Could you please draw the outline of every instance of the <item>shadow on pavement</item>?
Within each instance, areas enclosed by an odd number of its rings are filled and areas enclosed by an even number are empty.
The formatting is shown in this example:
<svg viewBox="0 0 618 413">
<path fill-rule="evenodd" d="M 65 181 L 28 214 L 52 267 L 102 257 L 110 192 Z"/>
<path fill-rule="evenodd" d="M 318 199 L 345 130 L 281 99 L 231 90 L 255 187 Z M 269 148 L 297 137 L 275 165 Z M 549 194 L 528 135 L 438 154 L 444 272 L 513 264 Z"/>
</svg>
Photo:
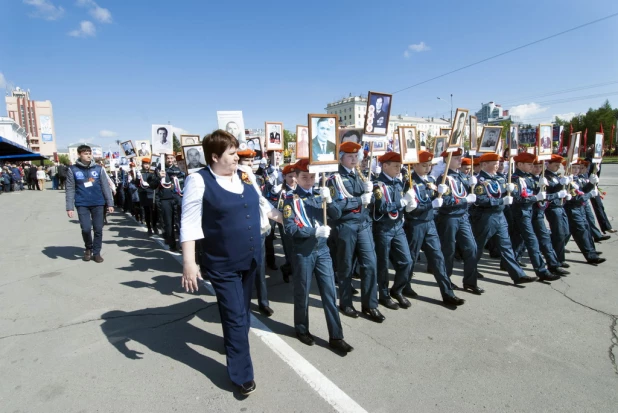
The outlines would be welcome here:
<svg viewBox="0 0 618 413">
<path fill-rule="evenodd" d="M 68 260 L 82 260 L 84 253 L 84 248 L 80 247 L 70 246 L 50 246 L 44 248 L 42 252 L 45 255 L 49 258 L 54 259 L 62 258 Z"/>
</svg>

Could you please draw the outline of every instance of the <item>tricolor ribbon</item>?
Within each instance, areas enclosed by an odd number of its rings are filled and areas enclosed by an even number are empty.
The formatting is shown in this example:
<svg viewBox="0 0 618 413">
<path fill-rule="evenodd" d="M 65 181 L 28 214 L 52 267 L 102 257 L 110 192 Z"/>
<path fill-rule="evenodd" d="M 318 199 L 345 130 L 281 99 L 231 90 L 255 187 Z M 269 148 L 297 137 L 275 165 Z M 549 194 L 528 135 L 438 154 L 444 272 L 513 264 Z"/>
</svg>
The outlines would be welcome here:
<svg viewBox="0 0 618 413">
<path fill-rule="evenodd" d="M 378 187 L 382 190 L 384 197 L 386 203 L 388 204 L 393 202 L 389 192 L 388 190 L 388 186 L 383 182 L 378 182 Z M 399 213 L 397 209 L 396 211 L 388 213 L 390 219 L 394 220 L 398 218 Z"/>
<path fill-rule="evenodd" d="M 304 205 L 304 203 L 299 196 L 295 194 L 292 202 L 294 210 L 295 216 L 296 216 L 295 220 L 299 228 L 307 227 L 312 228 L 311 222 L 307 215 Z"/>
</svg>

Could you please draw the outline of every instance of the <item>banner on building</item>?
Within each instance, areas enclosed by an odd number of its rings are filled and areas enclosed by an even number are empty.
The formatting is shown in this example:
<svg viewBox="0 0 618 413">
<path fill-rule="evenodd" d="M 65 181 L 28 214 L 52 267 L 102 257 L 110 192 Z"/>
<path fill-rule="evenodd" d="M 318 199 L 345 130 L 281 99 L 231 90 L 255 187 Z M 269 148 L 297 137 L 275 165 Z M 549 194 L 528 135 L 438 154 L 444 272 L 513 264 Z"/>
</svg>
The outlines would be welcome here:
<svg viewBox="0 0 618 413">
<path fill-rule="evenodd" d="M 42 142 L 53 142 L 53 133 L 51 120 L 50 116 L 41 115 L 39 118 L 39 124 L 41 132 Z"/>
</svg>

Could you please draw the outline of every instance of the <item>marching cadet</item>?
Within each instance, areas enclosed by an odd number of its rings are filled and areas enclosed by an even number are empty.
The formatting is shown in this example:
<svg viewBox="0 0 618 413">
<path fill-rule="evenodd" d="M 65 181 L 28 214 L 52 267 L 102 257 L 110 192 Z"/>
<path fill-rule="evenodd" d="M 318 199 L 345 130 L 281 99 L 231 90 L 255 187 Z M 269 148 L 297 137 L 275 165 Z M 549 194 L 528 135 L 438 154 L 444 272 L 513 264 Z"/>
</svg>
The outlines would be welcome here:
<svg viewBox="0 0 618 413">
<path fill-rule="evenodd" d="M 512 176 L 512 180 L 515 181 L 513 195 L 514 201 L 511 209 L 513 214 L 513 220 L 515 227 L 512 236 L 512 243 L 517 259 L 523 252 L 524 245 L 526 247 L 534 270 L 539 279 L 543 281 L 553 281 L 559 279 L 560 275 L 555 268 L 548 270 L 541 254 L 538 241 L 532 225 L 532 205 L 537 202 L 546 201 L 546 192 L 540 191 L 535 194 L 535 183 L 530 174 L 536 155 L 524 152 L 519 154 L 513 158 L 516 164 L 516 169 Z"/>
<path fill-rule="evenodd" d="M 461 163 L 460 172 L 464 174 L 465 175 L 471 175 L 472 169 L 472 160 L 471 158 L 463 157 L 461 161 Z"/>
<path fill-rule="evenodd" d="M 272 199 L 277 198 L 277 208 L 281 211 L 283 211 L 283 205 L 286 194 L 290 194 L 293 193 L 297 186 L 297 172 L 294 164 L 289 164 L 284 167 L 282 171 L 283 179 L 283 183 L 272 187 L 270 195 Z M 283 277 L 284 282 L 289 283 L 289 277 L 292 273 L 292 269 L 290 256 L 291 252 L 291 239 L 285 233 L 285 231 L 280 231 L 281 237 L 281 242 L 285 257 L 285 264 L 279 267 Z"/>
<path fill-rule="evenodd" d="M 592 206 L 590 201 L 596 198 L 596 195 L 586 202 L 585 206 L 586 218 L 590 227 L 590 231 L 594 241 L 598 243 L 612 238 L 608 235 L 603 235 L 600 229 L 596 226 L 595 216 L 593 212 Z M 598 184 L 598 177 L 596 174 L 592 174 L 588 175 L 590 161 L 586 160 L 582 160 L 582 166 L 579 168 L 580 172 L 580 177 L 586 181 L 588 181 L 594 185 L 592 188 L 596 189 L 596 184 Z"/>
<path fill-rule="evenodd" d="M 340 304 L 340 311 L 348 317 L 357 318 L 358 313 L 352 304 L 352 287 L 351 282 L 354 269 L 354 257 L 358 259 L 361 278 L 361 295 L 362 311 L 370 320 L 380 323 L 386 318 L 378 311 L 377 286 L 376 255 L 371 228 L 371 219 L 368 207 L 372 202 L 373 183 L 365 179 L 359 172 L 357 154 L 361 146 L 353 142 L 345 142 L 340 145 L 338 173 L 333 174 L 329 180 L 333 202 L 337 211 L 336 215 L 331 216 L 337 233 L 336 245 L 337 257 L 337 276 L 339 284 Z"/>
<path fill-rule="evenodd" d="M 377 158 L 382 166 L 380 175 L 374 185 L 373 234 L 376 247 L 379 303 L 390 309 L 408 308 L 412 305 L 401 293 L 389 292 L 388 286 L 389 282 L 388 266 L 390 258 L 395 270 L 395 284 L 402 284 L 406 283 L 412 268 L 412 261 L 404 229 L 404 210 L 407 205 L 416 203 L 415 196 L 410 190 L 404 195 L 403 190 L 404 184 L 398 177 L 401 170 L 401 154 L 394 152 L 388 152 L 384 155 Z"/>
<path fill-rule="evenodd" d="M 445 181 L 447 188 L 443 196 L 443 204 L 438 211 L 438 216 L 436 224 L 445 261 L 447 276 L 451 278 L 453 270 L 453 265 L 457 244 L 460 249 L 464 264 L 463 273 L 463 288 L 479 295 L 485 291 L 477 285 L 477 247 L 476 242 L 472 235 L 468 212 L 468 205 L 476 202 L 476 196 L 469 190 L 478 182 L 476 177 L 469 177 L 458 171 L 462 162 L 462 149 L 458 148 L 451 156 L 451 160 L 445 172 L 447 176 Z M 442 153 L 443 159 L 447 160 L 449 155 L 446 151 Z M 443 176 L 439 176 L 438 181 L 442 182 Z"/>
<path fill-rule="evenodd" d="M 594 184 L 587 182 L 579 176 L 581 164 L 579 162 L 572 165 L 573 180 L 570 185 L 570 192 L 571 198 L 565 203 L 565 209 L 568 219 L 570 231 L 577 245 L 589 264 L 596 265 L 607 261 L 603 258 L 600 258 L 598 252 L 596 251 L 586 216 L 585 209 L 585 203 L 592 197 L 598 195 L 598 190 L 594 189 Z"/>
<path fill-rule="evenodd" d="M 308 172 L 308 160 L 302 159 L 290 168 L 298 172 L 298 184 L 295 189 L 286 193 L 283 211 L 283 218 L 286 232 L 292 241 L 294 292 L 294 322 L 297 338 L 304 344 L 312 346 L 315 341 L 309 330 L 309 294 L 311 286 L 311 280 L 314 274 L 320 293 L 329 333 L 329 346 L 337 351 L 348 353 L 354 348 L 344 341 L 342 327 L 336 303 L 336 291 L 333 267 L 326 241 L 331 231 L 324 221 L 323 204 L 324 200 L 331 215 L 338 215 L 337 209 L 333 204 L 329 189 L 324 187 L 314 193 L 315 174 Z"/>
<path fill-rule="evenodd" d="M 604 235 L 606 232 L 613 233 L 618 232 L 616 229 L 613 229 L 605 211 L 601 195 L 599 195 L 590 199 L 590 200 L 601 231 Z M 592 179 L 592 175 L 596 175 L 596 179 L 600 179 L 601 169 L 601 163 L 592 163 L 588 170 L 588 176 Z M 589 150 L 587 155 L 586 160 L 591 161 L 593 157 L 593 150 Z"/>
<path fill-rule="evenodd" d="M 473 175 L 477 177 L 481 170 L 480 162 L 480 158 L 479 157 L 475 157 L 473 160 Z"/>
<path fill-rule="evenodd" d="M 279 192 L 275 194 L 273 190 L 283 183 L 278 164 L 280 160 L 281 154 L 277 151 L 268 151 L 270 163 L 264 170 L 264 180 L 265 182 L 263 195 L 271 204 L 276 209 L 282 199 Z M 273 270 L 277 270 L 276 260 L 274 252 L 274 241 L 276 237 L 275 232 L 276 228 L 279 228 L 279 233 L 281 237 L 284 233 L 282 224 L 278 224 L 271 220 L 271 231 L 266 238 L 265 242 L 266 256 L 266 266 Z M 284 254 L 285 252 L 285 245 L 284 247 Z"/>
<path fill-rule="evenodd" d="M 148 230 L 148 235 L 157 234 L 159 233 L 157 226 L 157 212 L 155 208 L 154 201 L 155 191 L 150 185 L 154 177 L 154 173 L 150 171 L 150 158 L 142 158 L 142 170 L 137 172 L 138 182 L 138 193 L 141 206 Z"/>
<path fill-rule="evenodd" d="M 157 206 L 163 221 L 163 233 L 165 242 L 169 245 L 171 251 L 178 251 L 174 227 L 175 223 L 179 222 L 181 213 L 182 195 L 185 173 L 180 170 L 175 164 L 176 160 L 174 154 L 165 154 L 165 165 L 163 169 L 157 170 L 152 179 L 151 187 L 157 188 Z"/>
<path fill-rule="evenodd" d="M 503 264 L 515 285 L 537 281 L 538 277 L 531 277 L 526 275 L 516 261 L 511 242 L 507 230 L 507 224 L 503 212 L 504 206 L 512 204 L 514 198 L 507 193 L 514 190 L 514 184 L 507 184 L 505 180 L 497 174 L 499 155 L 494 153 L 487 153 L 478 158 L 482 169 L 478 177 L 478 184 L 475 188 L 476 202 L 471 219 L 474 236 L 477 241 L 477 262 L 481 259 L 484 247 L 488 240 L 496 236 L 502 259 Z"/>
<path fill-rule="evenodd" d="M 419 163 L 413 165 L 414 172 L 404 187 L 404 191 L 412 190 L 417 202 L 410 202 L 406 205 L 405 222 L 405 230 L 410 252 L 413 269 L 421 247 L 427 256 L 428 264 L 433 270 L 432 272 L 440 289 L 443 301 L 447 305 L 461 305 L 466 302 L 454 294 L 453 287 L 447 274 L 439 238 L 434 221 L 434 210 L 442 206 L 443 200 L 437 197 L 438 193 L 434 178 L 428 175 L 432 165 L 433 153 L 426 151 L 418 151 Z M 403 280 L 396 278 L 391 291 L 392 296 L 402 295 L 412 298 L 416 297 L 417 293 L 413 291 L 410 285 L 411 272 L 407 279 Z"/>
<path fill-rule="evenodd" d="M 569 177 L 559 175 L 558 172 L 561 164 L 565 161 L 563 157 L 556 154 L 553 154 L 547 164 L 545 172 L 545 177 L 547 181 L 546 191 L 548 195 L 557 195 L 549 201 L 545 210 L 545 216 L 549 224 L 550 230 L 550 239 L 557 258 L 562 268 L 568 268 L 571 266 L 566 262 L 565 253 L 565 248 L 570 236 L 568 218 L 564 208 L 564 202 L 570 200 L 571 196 L 566 189 L 571 180 Z"/>
<path fill-rule="evenodd" d="M 566 197 L 566 191 L 555 193 L 547 193 L 546 200 L 534 203 L 532 209 L 532 226 L 537 238 L 540 249 L 547 263 L 548 267 L 553 274 L 564 275 L 568 275 L 569 272 L 561 268 L 562 266 L 553 248 L 549 231 L 545 223 L 545 212 L 549 204 L 556 199 L 561 199 Z M 532 170 L 532 175 L 538 194 L 542 189 L 543 185 L 547 188 L 549 181 L 543 176 L 541 176 L 544 161 L 535 160 Z"/>
</svg>

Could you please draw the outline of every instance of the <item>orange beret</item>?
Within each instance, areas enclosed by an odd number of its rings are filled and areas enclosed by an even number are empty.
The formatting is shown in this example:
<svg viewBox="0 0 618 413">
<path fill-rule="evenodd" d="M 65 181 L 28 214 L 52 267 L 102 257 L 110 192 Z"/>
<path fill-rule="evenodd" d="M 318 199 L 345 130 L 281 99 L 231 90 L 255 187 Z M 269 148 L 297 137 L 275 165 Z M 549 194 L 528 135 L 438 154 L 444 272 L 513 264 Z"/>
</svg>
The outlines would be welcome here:
<svg viewBox="0 0 618 413">
<path fill-rule="evenodd" d="M 480 165 L 480 157 L 477 157 L 473 159 L 473 166 L 476 166 Z"/>
<path fill-rule="evenodd" d="M 463 152 L 462 148 L 458 148 L 456 151 L 452 152 L 452 156 L 460 156 L 464 153 Z M 445 151 L 443 153 L 442 151 L 441 157 L 445 158 L 448 157 L 449 152 Z"/>
<path fill-rule="evenodd" d="M 402 159 L 400 154 L 396 152 L 387 152 L 387 153 L 383 155 L 378 157 L 378 161 L 381 163 L 390 162 L 397 162 L 401 163 Z"/>
<path fill-rule="evenodd" d="M 532 163 L 536 160 L 536 156 L 533 154 L 525 152 L 523 152 L 512 158 L 516 161 L 514 162 L 528 163 Z"/>
<path fill-rule="evenodd" d="M 137 165 L 133 162 L 130 162 L 129 165 L 130 167 L 134 167 Z"/>
<path fill-rule="evenodd" d="M 142 164 L 145 163 L 150 163 L 151 161 L 151 159 L 146 157 L 142 158 Z"/>
<path fill-rule="evenodd" d="M 340 147 L 339 151 L 341 152 L 348 153 L 358 153 L 358 152 L 361 147 L 362 146 L 358 144 L 353 142 L 348 141 L 341 144 Z"/>
<path fill-rule="evenodd" d="M 243 150 L 237 151 L 237 155 L 240 157 L 249 157 L 247 158 L 255 157 L 256 153 L 256 152 L 248 148 Z"/>
<path fill-rule="evenodd" d="M 462 165 L 472 165 L 472 160 L 469 158 L 464 157 L 463 159 L 462 157 Z"/>
<path fill-rule="evenodd" d="M 297 164 L 292 165 L 294 169 L 298 172 L 308 172 L 309 160 L 307 159 L 300 159 L 300 160 L 295 163 Z"/>
<path fill-rule="evenodd" d="M 551 158 L 549 161 L 549 163 L 562 163 L 564 160 L 565 159 L 561 156 L 556 154 L 552 154 Z"/>
<path fill-rule="evenodd" d="M 567 162 L 566 158 L 565 160 L 564 158 L 561 162 L 562 165 L 565 166 L 566 166 Z"/>
<path fill-rule="evenodd" d="M 532 163 L 535 165 L 543 165 L 544 163 L 544 161 L 540 160 L 537 158 L 534 159 L 536 160 Z"/>
<path fill-rule="evenodd" d="M 479 163 L 486 162 L 493 162 L 498 161 L 500 160 L 500 156 L 498 154 L 494 153 L 484 153 L 483 155 L 478 158 Z"/>
<path fill-rule="evenodd" d="M 282 173 L 284 175 L 286 175 L 290 173 L 294 173 L 297 172 L 294 164 L 288 164 L 283 168 Z"/>
<path fill-rule="evenodd" d="M 418 152 L 418 156 L 419 162 L 420 163 L 430 162 L 433 158 L 433 154 L 431 152 L 422 150 Z"/>
</svg>

